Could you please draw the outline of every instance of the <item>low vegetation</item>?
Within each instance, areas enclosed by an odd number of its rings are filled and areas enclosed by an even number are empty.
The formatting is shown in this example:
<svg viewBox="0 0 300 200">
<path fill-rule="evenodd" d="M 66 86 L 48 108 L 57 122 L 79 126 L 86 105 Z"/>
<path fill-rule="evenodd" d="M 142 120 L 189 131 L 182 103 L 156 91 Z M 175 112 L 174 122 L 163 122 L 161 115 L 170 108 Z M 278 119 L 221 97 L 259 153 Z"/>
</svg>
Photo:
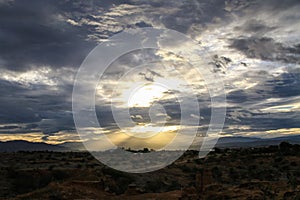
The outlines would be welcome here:
<svg viewBox="0 0 300 200">
<path fill-rule="evenodd" d="M 142 174 L 133 174 L 120 172 L 103 165 L 96 160 L 87 152 L 32 152 L 0 153 L 0 199 L 141 199 L 145 198 L 160 199 L 283 199 L 300 199 L 300 146 L 284 142 L 277 146 L 273 146 L 261 148 L 235 149 L 216 149 L 203 159 L 197 157 L 198 151 L 188 151 L 172 165 L 158 171 Z M 148 153 L 149 149 L 144 149 L 139 153 Z"/>
</svg>

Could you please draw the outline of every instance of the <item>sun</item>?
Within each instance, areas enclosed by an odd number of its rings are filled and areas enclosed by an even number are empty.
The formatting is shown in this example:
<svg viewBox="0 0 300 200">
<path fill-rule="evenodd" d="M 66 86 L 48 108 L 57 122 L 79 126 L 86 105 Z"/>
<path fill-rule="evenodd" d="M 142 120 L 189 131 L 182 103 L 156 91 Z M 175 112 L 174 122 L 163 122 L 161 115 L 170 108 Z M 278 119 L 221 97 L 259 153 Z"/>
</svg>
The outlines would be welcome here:
<svg viewBox="0 0 300 200">
<path fill-rule="evenodd" d="M 137 86 L 135 85 L 125 92 L 123 96 L 124 100 L 127 101 L 127 106 L 130 107 L 150 107 L 152 103 L 159 99 L 163 98 L 168 90 L 160 84 L 156 83 L 149 83 Z"/>
</svg>

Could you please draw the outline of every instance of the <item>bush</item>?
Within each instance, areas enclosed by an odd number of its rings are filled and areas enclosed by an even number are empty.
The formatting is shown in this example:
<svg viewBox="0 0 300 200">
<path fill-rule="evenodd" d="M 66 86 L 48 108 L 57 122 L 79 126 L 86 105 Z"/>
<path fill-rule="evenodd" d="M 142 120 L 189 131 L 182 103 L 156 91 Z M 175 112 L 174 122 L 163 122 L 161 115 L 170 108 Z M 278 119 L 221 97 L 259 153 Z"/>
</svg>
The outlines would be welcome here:
<svg viewBox="0 0 300 200">
<path fill-rule="evenodd" d="M 154 179 L 156 180 L 148 181 L 146 184 L 145 188 L 146 192 L 150 192 L 157 193 L 166 191 L 164 190 L 167 186 L 159 179 Z"/>
<path fill-rule="evenodd" d="M 106 175 L 110 175 L 116 184 L 111 185 L 110 190 L 116 194 L 119 195 L 119 194 L 123 194 L 127 189 L 129 184 L 130 184 L 134 181 L 133 177 L 129 174 L 124 172 L 118 171 L 114 169 L 108 167 L 104 167 L 102 170 L 103 174 Z"/>
<path fill-rule="evenodd" d="M 279 146 L 280 152 L 284 155 L 286 155 L 290 154 L 291 150 L 293 146 L 294 145 L 292 145 L 287 142 L 281 142 Z"/>
<path fill-rule="evenodd" d="M 212 170 L 212 175 L 213 179 L 217 182 L 221 182 L 222 180 L 222 171 L 219 167 L 215 166 L 217 167 L 213 167 Z"/>
<path fill-rule="evenodd" d="M 69 177 L 69 175 L 66 171 L 60 170 L 54 170 L 52 173 L 53 179 L 56 180 L 63 180 Z"/>
<path fill-rule="evenodd" d="M 12 186 L 15 192 L 19 194 L 25 193 L 41 188 L 46 186 L 52 181 L 52 177 L 50 173 L 43 173 L 40 171 L 18 171 L 16 172 L 15 173 L 15 177 L 12 182 Z"/>
</svg>

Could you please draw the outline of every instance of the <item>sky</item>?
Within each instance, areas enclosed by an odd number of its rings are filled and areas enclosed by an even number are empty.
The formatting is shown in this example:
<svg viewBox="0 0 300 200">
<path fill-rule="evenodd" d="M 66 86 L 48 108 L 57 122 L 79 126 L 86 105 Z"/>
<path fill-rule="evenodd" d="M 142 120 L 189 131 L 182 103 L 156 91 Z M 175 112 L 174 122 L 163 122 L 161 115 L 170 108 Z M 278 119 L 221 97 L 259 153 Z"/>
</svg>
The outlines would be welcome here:
<svg viewBox="0 0 300 200">
<path fill-rule="evenodd" d="M 77 71 L 90 51 L 103 42 L 109 42 L 111 37 L 126 30 L 150 27 L 161 29 L 171 29 L 179 32 L 198 42 L 200 47 L 211 55 L 209 69 L 220 76 L 223 80 L 226 96 L 226 105 L 218 105 L 227 109 L 221 136 L 238 136 L 268 138 L 300 134 L 300 2 L 296 0 L 214 0 L 210 1 L 198 0 L 167 1 L 161 0 L 63 0 L 59 1 L 45 0 L 0 0 L 0 141 L 23 140 L 53 144 L 81 141 L 75 128 L 72 110 L 72 96 L 73 86 Z M 129 141 L 138 147 L 147 146 L 158 148 L 172 140 L 176 131 L 180 129 L 187 131 L 192 128 L 187 125 L 180 127 L 180 110 L 175 88 L 181 91 L 178 96 L 188 103 L 190 95 L 196 95 L 200 110 L 200 114 L 196 112 L 190 117 L 200 119 L 197 129 L 202 136 L 207 131 L 211 114 L 211 102 L 203 79 L 192 70 L 186 70 L 188 63 L 180 57 L 161 50 L 142 50 L 125 54 L 113 62 L 98 85 L 95 99 L 97 116 L 102 128 L 85 127 L 87 131 L 97 134 L 106 134 L 116 144 L 123 145 Z M 135 134 L 142 130 L 148 140 L 141 139 L 137 141 L 130 135 L 120 134 L 112 114 L 111 101 L 118 112 L 130 106 L 131 119 L 138 125 L 125 127 L 123 131 Z M 125 76 L 119 76 L 124 70 L 153 59 L 158 57 L 163 63 L 153 63 L 131 71 Z M 188 51 L 189 47 L 177 41 L 169 41 L 175 50 Z M 137 90 L 128 102 L 126 101 L 133 86 L 138 83 L 145 85 Z M 174 88 L 165 88 L 153 83 L 166 80 Z M 179 78 L 177 74 L 168 68 L 174 65 L 181 76 L 186 77 L 186 82 Z M 161 132 L 154 137 L 150 137 L 154 131 Z M 192 88 L 193 94 L 187 91 Z"/>
</svg>

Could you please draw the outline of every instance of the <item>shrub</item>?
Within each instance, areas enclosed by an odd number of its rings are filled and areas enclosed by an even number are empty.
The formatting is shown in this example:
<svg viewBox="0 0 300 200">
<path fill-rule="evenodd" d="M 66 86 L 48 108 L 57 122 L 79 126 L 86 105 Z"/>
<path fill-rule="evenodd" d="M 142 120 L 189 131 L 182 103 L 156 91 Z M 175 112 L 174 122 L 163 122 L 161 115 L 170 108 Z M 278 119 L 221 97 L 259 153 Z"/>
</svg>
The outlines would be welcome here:
<svg viewBox="0 0 300 200">
<path fill-rule="evenodd" d="M 221 182 L 222 180 L 222 171 L 219 167 L 215 166 L 217 167 L 213 167 L 212 170 L 212 175 L 213 179 L 217 182 Z"/>
</svg>

